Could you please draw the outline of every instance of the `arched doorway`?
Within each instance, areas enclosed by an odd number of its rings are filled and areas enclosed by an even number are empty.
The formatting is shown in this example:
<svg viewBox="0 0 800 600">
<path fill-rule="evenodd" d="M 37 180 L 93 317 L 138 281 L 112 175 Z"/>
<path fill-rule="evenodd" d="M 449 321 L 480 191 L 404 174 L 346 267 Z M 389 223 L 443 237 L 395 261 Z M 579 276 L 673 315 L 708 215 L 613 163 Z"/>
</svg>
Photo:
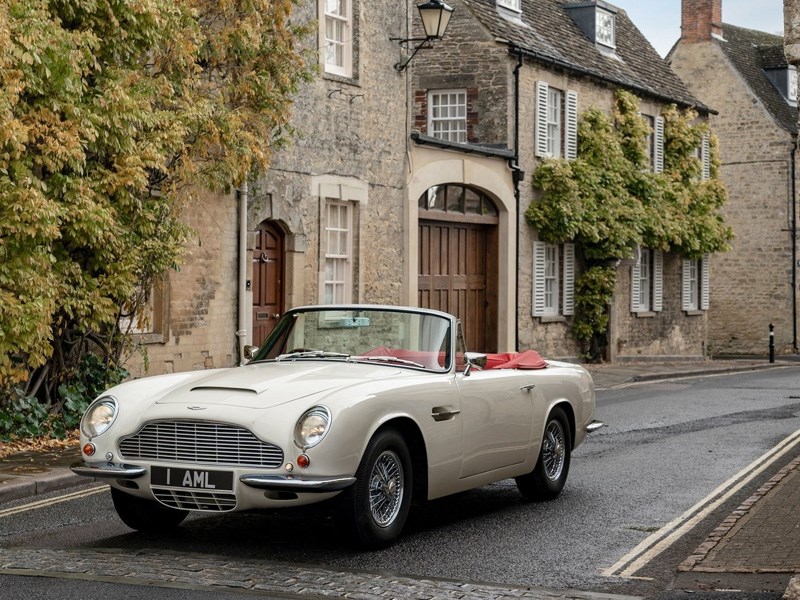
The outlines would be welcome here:
<svg viewBox="0 0 800 600">
<path fill-rule="evenodd" d="M 284 292 L 283 284 L 284 278 L 284 235 L 280 228 L 273 221 L 264 221 L 258 226 L 252 258 L 253 296 L 253 308 L 252 323 L 253 333 L 252 342 L 257 345 L 261 344 L 271 332 L 284 308 L 283 304 Z"/>
<path fill-rule="evenodd" d="M 418 306 L 449 312 L 461 319 L 467 346 L 476 351 L 497 352 L 498 284 L 498 210 L 490 198 L 479 190 L 462 184 L 445 184 L 431 187 L 419 198 L 418 209 L 419 237 Z"/>
</svg>

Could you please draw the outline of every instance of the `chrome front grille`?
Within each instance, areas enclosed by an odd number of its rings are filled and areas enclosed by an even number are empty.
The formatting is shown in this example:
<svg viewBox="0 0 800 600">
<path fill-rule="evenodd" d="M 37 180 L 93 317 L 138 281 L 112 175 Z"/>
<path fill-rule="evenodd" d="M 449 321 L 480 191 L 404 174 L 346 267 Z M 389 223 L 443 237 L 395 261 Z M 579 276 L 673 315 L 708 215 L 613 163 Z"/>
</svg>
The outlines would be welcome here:
<svg viewBox="0 0 800 600">
<path fill-rule="evenodd" d="M 236 498 L 234 494 L 230 493 L 204 492 L 205 491 L 152 488 L 152 492 L 159 502 L 169 507 L 178 509 L 211 512 L 226 512 L 234 509 L 236 505 Z"/>
<path fill-rule="evenodd" d="M 278 447 L 260 440 L 245 428 L 228 424 L 204 421 L 182 420 L 161 420 L 148 422 L 140 431 L 133 435 L 120 440 L 120 453 L 127 460 L 140 459 L 169 462 L 275 468 L 281 467 L 283 460 L 283 451 Z"/>
</svg>

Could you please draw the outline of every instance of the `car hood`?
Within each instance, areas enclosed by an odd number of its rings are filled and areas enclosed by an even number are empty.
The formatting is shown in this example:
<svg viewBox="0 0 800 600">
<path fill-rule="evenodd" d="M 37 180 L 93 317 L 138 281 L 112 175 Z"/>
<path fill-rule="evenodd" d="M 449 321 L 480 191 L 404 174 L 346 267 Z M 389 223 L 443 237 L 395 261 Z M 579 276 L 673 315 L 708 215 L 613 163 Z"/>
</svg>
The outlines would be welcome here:
<svg viewBox="0 0 800 600">
<path fill-rule="evenodd" d="M 342 362 L 288 361 L 282 362 L 259 363 L 236 368 L 219 370 L 201 374 L 165 391 L 155 402 L 160 405 L 183 404 L 194 407 L 223 405 L 259 409 L 269 408 L 318 394 L 327 394 L 371 382 L 403 376 L 404 370 L 389 366 L 348 364 Z"/>
</svg>

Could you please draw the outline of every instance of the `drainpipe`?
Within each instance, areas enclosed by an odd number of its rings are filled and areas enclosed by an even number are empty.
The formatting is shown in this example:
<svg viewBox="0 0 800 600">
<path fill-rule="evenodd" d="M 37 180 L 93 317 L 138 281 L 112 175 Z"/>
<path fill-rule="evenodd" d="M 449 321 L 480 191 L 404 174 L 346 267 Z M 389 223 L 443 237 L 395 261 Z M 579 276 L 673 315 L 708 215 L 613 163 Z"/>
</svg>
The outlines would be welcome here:
<svg viewBox="0 0 800 600">
<path fill-rule="evenodd" d="M 516 245 L 515 292 L 515 307 L 514 316 L 515 342 L 514 347 L 515 351 L 519 351 L 519 325 L 520 267 L 521 223 L 520 212 L 521 208 L 520 193 L 520 182 L 524 179 L 524 174 L 519 165 L 519 137 L 520 133 L 519 124 L 520 102 L 520 71 L 523 64 L 524 56 L 521 48 L 517 46 L 511 46 L 517 55 L 517 63 L 513 71 L 514 81 L 514 155 L 509 164 L 512 172 L 516 210 Z"/>
<path fill-rule="evenodd" d="M 248 310 L 247 303 L 247 208 L 249 191 L 247 180 L 241 186 L 238 193 L 239 207 L 238 256 L 238 329 L 236 334 L 238 338 L 239 358 L 239 365 L 245 364 L 244 353 L 244 348 L 247 342 L 247 314 Z"/>
<path fill-rule="evenodd" d="M 798 141 L 796 138 L 791 150 L 790 155 L 791 166 L 790 167 L 791 179 L 790 183 L 791 187 L 790 195 L 791 211 L 792 267 L 792 297 L 793 349 L 794 353 L 798 354 L 797 319 L 797 271 L 798 267 L 797 260 L 797 210 L 796 187 L 796 154 L 798 145 Z"/>
</svg>

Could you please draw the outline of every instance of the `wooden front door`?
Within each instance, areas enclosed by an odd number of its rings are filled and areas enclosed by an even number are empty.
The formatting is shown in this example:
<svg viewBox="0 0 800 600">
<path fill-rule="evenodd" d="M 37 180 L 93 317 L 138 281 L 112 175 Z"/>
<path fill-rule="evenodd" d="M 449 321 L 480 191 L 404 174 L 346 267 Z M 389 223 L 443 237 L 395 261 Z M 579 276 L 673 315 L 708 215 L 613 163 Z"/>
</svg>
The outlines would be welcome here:
<svg viewBox="0 0 800 600">
<path fill-rule="evenodd" d="M 420 262 L 418 286 L 419 294 L 419 306 L 443 311 L 455 315 L 461 320 L 468 348 L 479 352 L 493 352 L 497 350 L 497 302 L 496 281 L 497 265 L 492 261 L 496 254 L 492 247 L 496 245 L 496 227 L 477 224 L 419 220 L 419 254 Z"/>
<path fill-rule="evenodd" d="M 282 231 L 272 222 L 264 221 L 259 226 L 256 232 L 256 241 L 252 256 L 253 268 L 253 313 L 252 318 L 253 336 L 252 340 L 253 344 L 260 345 L 272 330 L 283 311 L 283 304 L 284 292 L 283 288 L 284 270 L 284 239 Z"/>
<path fill-rule="evenodd" d="M 480 190 L 456 182 L 431 187 L 419 199 L 419 248 L 418 303 L 420 307 L 442 310 L 458 317 L 461 321 L 468 350 L 480 352 L 496 352 L 498 340 L 498 258 L 499 248 L 498 233 L 499 213 L 493 201 Z"/>
</svg>

